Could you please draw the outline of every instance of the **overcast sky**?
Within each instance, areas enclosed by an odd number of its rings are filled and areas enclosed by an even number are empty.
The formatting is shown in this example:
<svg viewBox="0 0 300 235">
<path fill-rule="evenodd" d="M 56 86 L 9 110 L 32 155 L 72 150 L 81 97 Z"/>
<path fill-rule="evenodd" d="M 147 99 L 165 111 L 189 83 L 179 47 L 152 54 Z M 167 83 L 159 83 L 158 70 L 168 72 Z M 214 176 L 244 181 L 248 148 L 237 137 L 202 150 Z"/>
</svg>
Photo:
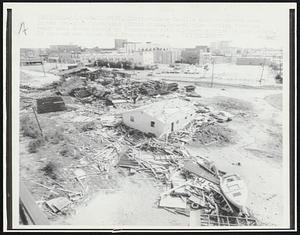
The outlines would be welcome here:
<svg viewBox="0 0 300 235">
<path fill-rule="evenodd" d="M 159 4 L 151 3 L 145 4 L 96 3 L 79 4 L 33 4 L 19 5 L 13 9 L 14 29 L 14 36 L 23 47 L 47 47 L 53 44 L 77 44 L 83 47 L 114 47 L 114 38 L 123 38 L 132 41 L 150 41 L 160 43 L 166 43 L 173 47 L 193 47 L 197 45 L 209 45 L 212 41 L 225 40 L 232 41 L 234 46 L 243 47 L 268 47 L 281 48 L 288 38 L 288 13 L 287 6 L 282 4 L 186 4 L 180 3 L 174 4 Z M 26 35 L 22 32 L 18 34 L 22 21 L 25 25 Z"/>
</svg>

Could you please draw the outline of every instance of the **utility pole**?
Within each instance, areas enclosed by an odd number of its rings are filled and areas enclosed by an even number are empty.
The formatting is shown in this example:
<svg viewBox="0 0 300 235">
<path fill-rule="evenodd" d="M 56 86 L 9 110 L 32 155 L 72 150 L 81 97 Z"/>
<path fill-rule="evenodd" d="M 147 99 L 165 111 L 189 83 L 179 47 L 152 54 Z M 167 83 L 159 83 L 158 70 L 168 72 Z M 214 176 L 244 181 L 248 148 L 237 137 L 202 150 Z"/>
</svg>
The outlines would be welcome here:
<svg viewBox="0 0 300 235">
<path fill-rule="evenodd" d="M 265 65 L 265 59 L 264 57 L 264 62 L 263 62 L 261 76 L 259 82 L 261 86 L 261 84 L 263 76 L 264 69 Z"/>
<path fill-rule="evenodd" d="M 33 112 L 35 116 L 38 126 L 41 132 L 42 137 L 43 135 L 43 133 L 38 119 L 36 114 L 35 109 L 36 108 L 32 107 Z"/>
<path fill-rule="evenodd" d="M 44 62 L 42 60 L 42 65 L 44 76 L 45 77 L 46 77 L 44 65 Z"/>
<path fill-rule="evenodd" d="M 211 83 L 211 87 L 213 87 L 214 71 L 214 64 L 215 62 L 213 58 L 212 59 L 212 70 Z"/>
</svg>

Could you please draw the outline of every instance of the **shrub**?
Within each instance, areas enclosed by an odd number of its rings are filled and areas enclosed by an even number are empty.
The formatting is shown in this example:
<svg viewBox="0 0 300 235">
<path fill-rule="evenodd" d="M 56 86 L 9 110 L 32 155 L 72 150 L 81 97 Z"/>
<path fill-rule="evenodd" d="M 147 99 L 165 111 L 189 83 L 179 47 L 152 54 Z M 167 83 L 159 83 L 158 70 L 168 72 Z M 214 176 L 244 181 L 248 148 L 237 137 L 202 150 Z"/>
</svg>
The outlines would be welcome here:
<svg viewBox="0 0 300 235">
<path fill-rule="evenodd" d="M 37 125 L 36 121 L 29 117 L 30 116 L 24 116 L 26 117 L 22 117 L 20 120 L 21 131 L 22 131 L 24 136 L 28 136 L 32 138 L 37 138 L 42 135 Z"/>
<path fill-rule="evenodd" d="M 64 144 L 59 152 L 63 157 L 68 157 L 72 155 L 73 154 L 73 150 L 69 145 L 65 144 Z"/>
<path fill-rule="evenodd" d="M 68 144 L 64 144 L 59 152 L 61 156 L 66 157 L 71 157 L 75 159 L 79 159 L 82 155 L 78 148 L 77 148 L 74 146 Z"/>
<path fill-rule="evenodd" d="M 54 179 L 54 180 L 58 178 L 58 164 L 51 161 L 47 163 L 46 166 L 41 169 L 44 173 L 45 175 L 50 177 L 50 178 Z"/>
<path fill-rule="evenodd" d="M 46 140 L 54 144 L 58 144 L 61 141 L 65 139 L 63 132 L 64 132 L 63 128 L 57 128 L 46 132 L 45 137 Z"/>
<path fill-rule="evenodd" d="M 28 150 L 30 153 L 34 153 L 37 152 L 38 148 L 43 145 L 44 141 L 44 140 L 40 135 L 38 138 L 30 141 L 28 145 Z"/>
<path fill-rule="evenodd" d="M 94 130 L 96 127 L 96 126 L 95 122 L 91 121 L 93 122 L 88 122 L 82 125 L 84 126 L 81 126 L 81 131 L 85 132 L 90 130 Z"/>
</svg>

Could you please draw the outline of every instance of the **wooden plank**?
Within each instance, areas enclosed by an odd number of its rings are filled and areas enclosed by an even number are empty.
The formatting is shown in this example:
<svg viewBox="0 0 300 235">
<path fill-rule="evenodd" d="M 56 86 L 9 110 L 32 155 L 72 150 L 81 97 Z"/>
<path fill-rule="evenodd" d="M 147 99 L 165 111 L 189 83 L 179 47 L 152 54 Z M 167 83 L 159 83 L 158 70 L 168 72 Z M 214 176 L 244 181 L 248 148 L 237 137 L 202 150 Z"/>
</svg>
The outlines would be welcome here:
<svg viewBox="0 0 300 235">
<path fill-rule="evenodd" d="M 181 208 L 186 209 L 186 199 L 181 200 L 183 199 L 176 197 L 172 197 L 168 195 L 166 195 L 162 197 L 161 198 L 159 206 L 162 207 Z"/>
<path fill-rule="evenodd" d="M 20 201 L 24 207 L 25 210 L 33 224 L 38 225 L 46 225 L 50 224 L 46 217 L 45 216 L 39 208 L 35 202 L 31 194 L 26 187 L 21 181 L 20 183 L 20 191 L 19 195 L 20 197 Z"/>
<path fill-rule="evenodd" d="M 199 166 L 191 161 L 185 161 L 183 168 L 187 171 L 205 179 L 209 181 L 218 185 L 220 184 L 220 182 L 219 178 L 216 177 L 209 173 Z"/>
<path fill-rule="evenodd" d="M 197 226 L 201 226 L 201 219 L 199 219 L 201 215 L 200 212 L 200 210 L 191 210 L 190 213 L 190 218 L 189 225 L 190 227 Z"/>
</svg>

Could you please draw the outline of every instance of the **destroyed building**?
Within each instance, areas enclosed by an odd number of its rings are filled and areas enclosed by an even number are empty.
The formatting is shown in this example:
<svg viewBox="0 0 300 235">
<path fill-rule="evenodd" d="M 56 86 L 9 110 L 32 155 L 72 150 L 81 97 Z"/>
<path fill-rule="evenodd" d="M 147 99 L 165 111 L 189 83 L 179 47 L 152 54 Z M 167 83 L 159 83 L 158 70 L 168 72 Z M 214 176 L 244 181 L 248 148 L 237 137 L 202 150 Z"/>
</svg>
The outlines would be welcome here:
<svg viewBox="0 0 300 235">
<path fill-rule="evenodd" d="M 155 135 L 157 137 L 161 137 L 165 134 L 181 129 L 193 120 L 195 113 L 195 108 L 190 102 L 186 101 L 176 98 L 177 99 L 165 100 L 124 112 L 122 115 L 123 123 L 128 126 L 146 133 L 150 133 Z"/>
</svg>

